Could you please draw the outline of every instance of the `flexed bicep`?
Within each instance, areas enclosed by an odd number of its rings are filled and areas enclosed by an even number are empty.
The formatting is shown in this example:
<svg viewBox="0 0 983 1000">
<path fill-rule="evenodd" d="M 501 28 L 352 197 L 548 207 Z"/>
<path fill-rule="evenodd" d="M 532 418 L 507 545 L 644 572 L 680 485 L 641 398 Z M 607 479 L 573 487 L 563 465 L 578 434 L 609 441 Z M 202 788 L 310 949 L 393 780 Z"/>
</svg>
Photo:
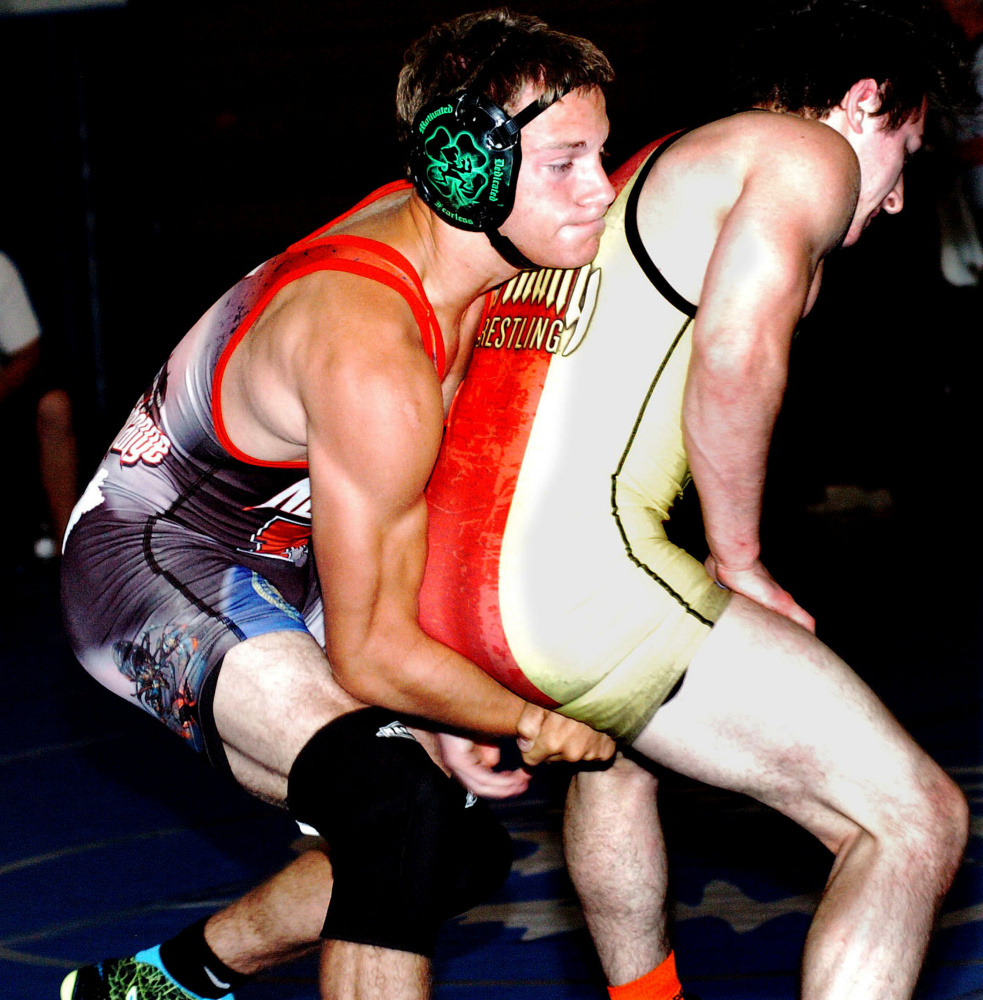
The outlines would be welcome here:
<svg viewBox="0 0 983 1000">
<path fill-rule="evenodd" d="M 407 350 L 405 356 L 345 360 L 333 363 L 330 394 L 324 394 L 309 411 L 308 448 L 311 481 L 314 548 L 327 614 L 326 637 L 328 650 L 342 664 L 381 630 L 395 627 L 403 620 L 415 621 L 417 596 L 426 558 L 426 508 L 423 492 L 439 447 L 442 425 L 440 386 L 426 360 Z"/>
</svg>

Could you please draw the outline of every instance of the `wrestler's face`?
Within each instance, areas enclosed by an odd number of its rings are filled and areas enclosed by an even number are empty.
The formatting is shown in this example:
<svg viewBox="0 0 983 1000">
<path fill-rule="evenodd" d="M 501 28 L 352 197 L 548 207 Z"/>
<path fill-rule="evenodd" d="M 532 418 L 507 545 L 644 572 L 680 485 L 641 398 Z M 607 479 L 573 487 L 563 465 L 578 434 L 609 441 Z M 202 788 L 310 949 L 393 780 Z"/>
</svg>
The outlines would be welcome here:
<svg viewBox="0 0 983 1000">
<path fill-rule="evenodd" d="M 616 195 L 603 168 L 601 157 L 609 129 L 603 93 L 597 89 L 580 89 L 567 94 L 522 129 L 521 138 L 522 156 L 514 207 L 501 230 L 528 258 L 543 266 L 566 268 L 580 267 L 596 255 L 604 224 L 604 214 Z M 535 98 L 537 92 L 528 87 L 511 110 L 520 110 Z"/>
<path fill-rule="evenodd" d="M 893 214 L 901 211 L 904 201 L 904 168 L 911 156 L 920 148 L 923 138 L 926 106 L 923 101 L 923 106 L 898 129 L 887 128 L 884 117 L 868 115 L 861 130 L 847 137 L 853 147 L 859 161 L 861 178 L 857 207 L 851 224 L 843 243 L 844 247 L 856 243 L 863 231 L 881 210 Z"/>
</svg>

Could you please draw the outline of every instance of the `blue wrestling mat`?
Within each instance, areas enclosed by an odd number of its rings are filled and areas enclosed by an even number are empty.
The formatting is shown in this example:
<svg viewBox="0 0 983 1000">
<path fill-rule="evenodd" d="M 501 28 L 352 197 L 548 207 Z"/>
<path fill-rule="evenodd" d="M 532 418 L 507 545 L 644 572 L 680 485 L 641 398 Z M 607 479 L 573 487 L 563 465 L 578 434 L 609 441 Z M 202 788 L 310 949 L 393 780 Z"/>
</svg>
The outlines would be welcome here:
<svg viewBox="0 0 983 1000">
<path fill-rule="evenodd" d="M 63 974 L 78 962 L 127 953 L 160 940 L 239 894 L 289 859 L 299 846 L 296 828 L 285 816 L 252 800 L 221 780 L 155 722 L 106 694 L 75 664 L 57 622 L 53 574 L 34 567 L 20 572 L 3 606 L 0 665 L 5 682 L 4 724 L 0 731 L 0 996 L 6 1000 L 54 1000 Z M 803 938 L 830 862 L 827 853 L 792 824 L 744 799 L 667 776 L 661 803 L 670 847 L 677 957 L 683 980 L 705 1000 L 793 1000 L 798 967 Z M 816 596 L 801 595 L 821 622 L 837 623 L 828 636 L 962 785 L 974 810 L 974 828 L 967 856 L 940 919 L 919 996 L 924 1000 L 983 997 L 983 761 L 977 623 L 940 637 L 915 620 L 903 634 L 874 634 L 867 623 L 899 614 L 888 593 L 871 596 L 862 576 L 846 576 L 834 590 L 815 583 Z M 565 777 L 557 768 L 539 775 L 529 796 L 500 807 L 517 843 L 518 859 L 503 893 L 446 927 L 436 968 L 438 1000 L 601 1000 L 604 985 L 563 867 L 558 833 Z M 829 560 L 830 544 L 874 562 L 891 550 L 899 527 L 884 519 L 854 520 L 824 520 L 810 551 L 797 550 L 805 562 Z M 314 960 L 280 968 L 238 992 L 242 1000 L 316 1000 Z"/>
</svg>

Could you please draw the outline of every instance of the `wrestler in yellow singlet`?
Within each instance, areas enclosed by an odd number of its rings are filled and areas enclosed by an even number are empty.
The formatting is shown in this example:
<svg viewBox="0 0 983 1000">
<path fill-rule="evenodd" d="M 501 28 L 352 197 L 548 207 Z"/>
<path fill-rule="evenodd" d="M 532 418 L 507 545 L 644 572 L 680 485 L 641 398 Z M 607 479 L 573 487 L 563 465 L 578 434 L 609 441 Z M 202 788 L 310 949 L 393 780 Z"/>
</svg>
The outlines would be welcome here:
<svg viewBox="0 0 983 1000">
<path fill-rule="evenodd" d="M 700 562 L 667 540 L 663 524 L 688 475 L 681 425 L 681 406 L 691 347 L 694 308 L 669 289 L 637 239 L 634 192 L 665 145 L 644 150 L 613 179 L 628 179 L 608 214 L 606 230 L 595 262 L 576 271 L 548 270 L 522 273 L 497 292 L 485 317 L 470 370 L 452 409 L 441 457 L 428 490 L 431 513 L 430 548 L 421 602 L 421 624 L 431 635 L 463 653 L 516 692 L 622 738 L 633 740 L 679 681 L 698 646 L 726 605 L 729 594 L 715 585 Z"/>
</svg>

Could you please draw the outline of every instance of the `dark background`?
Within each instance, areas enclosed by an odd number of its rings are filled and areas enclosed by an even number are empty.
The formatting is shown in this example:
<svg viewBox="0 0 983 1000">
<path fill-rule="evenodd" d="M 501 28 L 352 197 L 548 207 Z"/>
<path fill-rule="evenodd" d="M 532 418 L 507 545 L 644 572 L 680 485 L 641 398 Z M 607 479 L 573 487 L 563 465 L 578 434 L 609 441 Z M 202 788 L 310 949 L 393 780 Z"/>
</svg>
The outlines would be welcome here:
<svg viewBox="0 0 983 1000">
<path fill-rule="evenodd" d="M 83 456 L 83 480 L 172 345 L 225 289 L 257 264 L 402 171 L 395 139 L 394 89 L 405 46 L 434 22 L 486 4 L 239 0 L 133 0 L 127 6 L 64 14 L 0 17 L 0 85 L 3 91 L 0 244 L 22 268 L 50 345 L 71 371 Z M 973 413 L 976 293 L 949 293 L 938 276 L 933 204 L 940 171 L 937 154 L 909 171 L 908 207 L 900 218 L 881 218 L 857 247 L 833 258 L 819 308 L 795 347 L 792 388 L 777 439 L 775 487 L 806 501 L 820 495 L 824 484 L 843 482 L 918 494 L 925 469 L 950 468 L 949 448 Z M 707 119 L 728 106 L 724 64 L 730 45 L 751 18 L 767 16 L 774 3 L 757 0 L 739 5 L 669 4 L 643 0 L 542 0 L 511 5 L 599 43 L 618 72 L 609 96 L 612 167 L 658 134 Z"/>
<path fill-rule="evenodd" d="M 125 7 L 57 15 L 0 17 L 0 191 L 0 245 L 21 267 L 53 350 L 71 375 L 85 479 L 171 347 L 225 289 L 260 262 L 399 174 L 392 95 L 405 46 L 433 22 L 485 4 L 279 1 L 135 0 Z M 979 824 L 982 729 L 978 481 L 979 292 L 947 288 L 939 276 L 934 202 L 951 168 L 943 151 L 918 156 L 907 174 L 906 209 L 899 217 L 880 217 L 858 245 L 830 258 L 820 302 L 794 344 L 790 387 L 774 445 L 765 523 L 765 563 L 817 619 L 821 637 L 843 655 L 943 764 L 959 766 Z M 0 738 L 4 798 L 0 940 L 10 996 L 52 994 L 67 968 L 102 955 L 131 953 L 235 896 L 270 870 L 293 831 L 268 836 L 263 825 L 287 822 L 225 786 L 152 720 L 110 696 L 79 670 L 57 625 L 55 567 L 9 576 L 0 606 L 0 655 L 7 712 Z M 599 43 L 619 74 L 609 96 L 612 167 L 661 133 L 706 119 L 728 105 L 724 59 L 745 20 L 772 7 L 762 0 L 719 6 L 692 2 L 546 0 L 512 5 Z M 755 888 L 766 871 L 765 899 L 821 888 L 828 859 L 803 836 L 737 801 L 669 780 L 663 784 L 676 896 L 695 905 L 706 883 L 733 861 L 744 874 L 721 876 Z M 770 935 L 732 935 L 716 920 L 681 925 L 679 949 L 703 996 L 721 996 L 734 969 L 783 971 L 791 997 L 805 918 L 781 948 Z M 574 958 L 528 973 L 519 950 L 497 954 L 490 976 L 558 996 L 557 978 L 601 980 L 580 970 L 590 949 L 575 941 Z M 941 943 L 933 975 L 945 986 L 980 965 L 979 931 L 959 925 Z M 889 499 L 886 508 L 821 509 L 827 485 L 846 484 Z M 982 897 L 978 837 L 949 907 L 978 909 Z M 314 972 L 287 967 L 274 987 L 259 985 L 254 996 L 311 995 Z M 476 972 L 469 949 L 450 939 L 461 960 L 442 969 L 472 997 Z M 690 498 L 673 517 L 674 530 L 698 538 L 697 512 Z M 753 995 L 739 978 L 734 995 Z"/>
<path fill-rule="evenodd" d="M 395 138 L 394 87 L 405 47 L 433 23 L 487 4 L 244 0 L 200 2 L 134 0 L 125 7 L 64 14 L 0 18 L 0 60 L 5 148 L 0 167 L 4 203 L 0 211 L 0 244 L 20 265 L 50 339 L 62 338 L 80 377 L 78 406 L 85 412 L 101 407 L 113 429 L 175 341 L 224 290 L 255 265 L 402 171 Z M 514 3 L 512 8 L 537 13 L 555 26 L 591 37 L 608 53 L 619 75 L 610 97 L 612 166 L 660 132 L 699 119 L 719 86 L 713 72 L 734 20 L 647 1 Z M 102 358 L 104 385 L 95 379 Z"/>
</svg>

